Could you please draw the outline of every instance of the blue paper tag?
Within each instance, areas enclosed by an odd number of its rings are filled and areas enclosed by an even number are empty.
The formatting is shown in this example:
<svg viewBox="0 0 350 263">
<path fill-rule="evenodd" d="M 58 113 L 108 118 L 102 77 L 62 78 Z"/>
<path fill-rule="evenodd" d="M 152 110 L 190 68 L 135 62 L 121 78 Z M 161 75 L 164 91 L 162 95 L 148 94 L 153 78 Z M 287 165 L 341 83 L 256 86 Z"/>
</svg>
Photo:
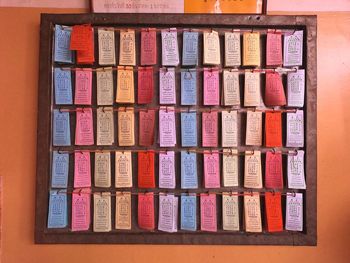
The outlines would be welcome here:
<svg viewBox="0 0 350 263">
<path fill-rule="evenodd" d="M 54 61 L 57 62 L 69 63 L 73 63 L 73 54 L 71 50 L 70 51 L 71 28 L 66 26 L 56 25 L 55 28 L 55 32 Z"/>
<path fill-rule="evenodd" d="M 186 32 L 186 30 L 183 34 L 183 49 L 182 64 L 185 66 L 194 66 L 198 64 L 198 32 Z"/>
<path fill-rule="evenodd" d="M 52 188 L 67 188 L 68 181 L 69 161 L 69 154 L 67 153 L 58 153 L 57 151 L 53 151 L 52 162 L 52 177 L 51 184 Z"/>
<path fill-rule="evenodd" d="M 189 70 L 181 72 L 181 105 L 196 105 L 197 101 L 197 75 L 195 69 L 189 69 Z"/>
<path fill-rule="evenodd" d="M 71 75 L 71 71 L 69 70 L 63 70 L 59 68 L 55 68 L 54 71 L 54 76 L 55 96 L 55 103 L 58 104 L 64 105 L 71 104 L 73 103 L 72 98 L 72 90 Z"/>
<path fill-rule="evenodd" d="M 197 227 L 196 218 L 196 206 L 197 208 L 196 200 L 196 196 L 194 195 L 190 195 L 182 194 L 181 197 L 181 230 L 183 230 L 196 231 Z"/>
<path fill-rule="evenodd" d="M 70 132 L 70 127 L 69 112 L 61 112 L 58 110 L 54 110 L 53 115 L 53 145 L 56 146 L 69 146 L 71 145 Z"/>
<path fill-rule="evenodd" d="M 181 113 L 181 137 L 182 147 L 193 147 L 197 146 L 197 123 L 196 112 L 190 112 L 186 113 Z"/>
<path fill-rule="evenodd" d="M 194 189 L 198 188 L 197 165 L 197 162 L 196 153 L 187 152 L 185 151 L 181 151 L 181 188 L 184 189 Z"/>
<path fill-rule="evenodd" d="M 67 194 L 65 193 L 59 193 L 55 190 L 51 190 L 50 192 L 49 203 L 48 224 L 48 228 L 63 228 L 67 227 Z"/>
</svg>

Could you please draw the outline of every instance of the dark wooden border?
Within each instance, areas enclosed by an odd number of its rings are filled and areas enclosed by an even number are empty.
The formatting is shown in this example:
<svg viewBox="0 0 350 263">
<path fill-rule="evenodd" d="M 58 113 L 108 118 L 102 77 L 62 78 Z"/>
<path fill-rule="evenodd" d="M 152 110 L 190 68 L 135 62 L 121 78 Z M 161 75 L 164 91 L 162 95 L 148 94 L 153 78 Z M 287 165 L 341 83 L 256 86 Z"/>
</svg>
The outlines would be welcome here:
<svg viewBox="0 0 350 263">
<path fill-rule="evenodd" d="M 146 244 L 219 244 L 253 245 L 257 244 L 266 245 L 317 245 L 317 191 L 317 123 L 316 100 L 317 96 L 316 39 L 316 16 L 275 16 L 253 15 L 205 15 L 161 14 L 155 15 L 149 14 L 41 14 L 40 43 L 40 55 L 38 115 L 37 150 L 36 208 L 35 237 L 35 243 L 108 243 L 131 244 L 141 243 Z M 48 184 L 50 167 L 50 159 L 49 154 L 50 150 L 51 122 L 51 88 L 52 78 L 51 59 L 53 24 L 72 25 L 90 23 L 94 25 L 117 25 L 167 27 L 171 26 L 216 27 L 232 27 L 237 26 L 251 28 L 267 27 L 290 28 L 305 28 L 306 35 L 304 39 L 304 57 L 306 72 L 306 148 L 306 172 L 307 188 L 306 192 L 304 224 L 306 231 L 299 233 L 292 232 L 253 234 L 243 232 L 233 233 L 224 232 L 216 233 L 176 233 L 172 234 L 162 233 L 134 233 L 130 232 L 124 233 L 69 233 L 57 231 L 48 231 L 46 227 L 48 200 L 47 188 Z"/>
</svg>

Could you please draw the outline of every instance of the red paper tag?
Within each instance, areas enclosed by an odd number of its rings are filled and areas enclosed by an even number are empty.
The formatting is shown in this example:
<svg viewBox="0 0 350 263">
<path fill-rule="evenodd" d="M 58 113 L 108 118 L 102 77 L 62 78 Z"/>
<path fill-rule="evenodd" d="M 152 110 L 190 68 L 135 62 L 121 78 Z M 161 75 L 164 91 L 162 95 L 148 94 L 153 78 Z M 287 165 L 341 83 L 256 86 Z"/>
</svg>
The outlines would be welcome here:
<svg viewBox="0 0 350 263">
<path fill-rule="evenodd" d="M 155 28 L 152 28 L 148 29 L 142 29 L 141 34 L 141 65 L 153 65 L 157 64 L 157 57 L 156 36 L 156 32 Z"/>
<path fill-rule="evenodd" d="M 272 193 L 266 192 L 265 195 L 266 218 L 268 232 L 278 232 L 283 231 L 282 209 L 281 206 L 281 193 Z"/>
<path fill-rule="evenodd" d="M 89 49 L 90 43 L 92 36 L 92 29 L 91 25 L 76 25 L 72 27 L 72 30 L 70 44 L 70 49 L 73 50 L 85 51 Z"/>
<path fill-rule="evenodd" d="M 153 99 L 153 88 L 154 84 L 153 77 L 153 67 L 138 67 L 138 103 L 141 104 L 147 104 L 152 103 Z"/>
<path fill-rule="evenodd" d="M 286 99 L 282 81 L 281 77 L 278 72 L 266 72 L 266 76 L 265 97 L 265 104 L 268 106 L 281 106 L 286 105 Z"/>
<path fill-rule="evenodd" d="M 266 112 L 265 121 L 265 143 L 267 147 L 281 147 L 282 145 L 282 129 L 281 116 L 281 112 Z"/>
<path fill-rule="evenodd" d="M 138 187 L 141 188 L 154 188 L 155 186 L 154 165 L 154 152 L 152 151 L 149 151 L 145 152 L 139 152 L 138 155 Z"/>
<path fill-rule="evenodd" d="M 282 156 L 281 152 L 277 152 L 273 153 L 271 152 L 267 152 L 266 155 L 265 176 L 265 186 L 266 188 L 279 189 L 283 189 L 283 185 L 282 166 Z"/>
<path fill-rule="evenodd" d="M 78 50 L 77 53 L 77 63 L 80 64 L 93 64 L 95 59 L 94 56 L 94 37 L 93 32 L 92 30 L 90 40 L 88 41 L 87 50 Z"/>
<path fill-rule="evenodd" d="M 139 193 L 138 196 L 138 225 L 141 229 L 150 230 L 154 230 L 155 226 L 154 217 L 154 194 L 152 193 L 148 193 L 142 194 L 144 193 Z"/>
<path fill-rule="evenodd" d="M 153 110 L 149 110 L 145 111 L 140 111 L 139 114 L 139 145 L 142 146 L 149 146 L 153 145 L 154 141 L 154 137 L 155 119 L 155 111 Z"/>
<path fill-rule="evenodd" d="M 267 34 L 266 49 L 266 65 L 269 66 L 275 66 L 282 65 L 282 38 L 281 31 L 269 30 Z"/>
</svg>

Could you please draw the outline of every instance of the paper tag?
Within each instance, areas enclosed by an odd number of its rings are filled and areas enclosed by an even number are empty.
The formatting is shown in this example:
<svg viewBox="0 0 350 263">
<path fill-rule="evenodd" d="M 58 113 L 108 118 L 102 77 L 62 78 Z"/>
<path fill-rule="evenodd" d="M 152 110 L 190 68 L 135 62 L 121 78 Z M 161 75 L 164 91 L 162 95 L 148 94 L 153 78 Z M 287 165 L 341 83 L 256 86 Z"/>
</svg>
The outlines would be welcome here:
<svg viewBox="0 0 350 263">
<path fill-rule="evenodd" d="M 131 193 L 129 192 L 116 192 L 116 203 L 115 228 L 117 229 L 130 230 L 131 228 L 131 215 L 132 211 L 131 202 Z"/>
<path fill-rule="evenodd" d="M 142 146 L 149 146 L 153 145 L 154 141 L 155 121 L 155 110 L 148 110 L 148 109 L 145 111 L 140 111 L 139 114 L 139 145 Z"/>
<path fill-rule="evenodd" d="M 228 70 L 224 70 L 223 73 L 223 79 L 224 99 L 224 105 L 229 106 L 239 106 L 240 104 L 240 96 L 239 77 L 239 73 L 237 72 L 232 71 Z"/>
<path fill-rule="evenodd" d="M 55 68 L 54 71 L 54 75 L 55 95 L 55 103 L 59 105 L 68 105 L 73 103 L 72 96 L 71 70 L 64 70 L 59 68 Z"/>
<path fill-rule="evenodd" d="M 204 52 L 203 59 L 203 64 L 219 65 L 221 64 L 220 49 L 219 33 L 216 31 L 213 31 L 209 32 L 204 32 L 203 35 L 203 48 Z"/>
<path fill-rule="evenodd" d="M 70 51 L 70 46 L 71 34 L 72 28 L 67 26 L 57 25 L 55 25 L 55 44 L 54 49 L 55 47 L 54 54 L 54 61 L 56 62 L 69 63 L 73 63 L 73 55 L 71 49 Z"/>
<path fill-rule="evenodd" d="M 259 146 L 263 145 L 262 144 L 262 112 L 259 112 L 247 111 L 246 130 L 246 145 Z"/>
<path fill-rule="evenodd" d="M 196 105 L 197 103 L 197 74 L 196 69 L 189 69 L 185 71 L 181 71 L 181 105 Z"/>
<path fill-rule="evenodd" d="M 94 210 L 93 227 L 93 231 L 96 232 L 107 232 L 111 231 L 111 193 L 109 192 L 103 192 L 105 193 L 98 194 L 94 194 L 93 198 L 94 204 Z"/>
<path fill-rule="evenodd" d="M 249 151 L 245 151 L 245 156 L 244 177 L 244 187 L 249 188 L 261 188 L 263 187 L 262 182 L 262 178 L 261 157 L 261 152 L 259 151 L 254 150 L 253 154 Z"/>
<path fill-rule="evenodd" d="M 50 190 L 49 202 L 48 223 L 47 227 L 50 228 L 63 228 L 67 227 L 67 194 L 65 193 L 59 193 L 54 190 Z"/>
<path fill-rule="evenodd" d="M 260 58 L 260 33 L 258 32 L 247 32 L 243 33 L 243 66 L 260 66 L 261 63 Z"/>
<path fill-rule="evenodd" d="M 76 231 L 84 231 L 89 229 L 90 223 L 90 200 L 91 190 L 88 188 L 85 188 L 81 189 L 75 189 L 72 195 L 72 218 L 71 229 L 73 232 Z"/>
<path fill-rule="evenodd" d="M 186 113 L 181 113 L 181 135 L 182 147 L 196 147 L 197 145 L 197 113 L 195 112 L 190 112 Z"/>
<path fill-rule="evenodd" d="M 281 208 L 281 193 L 275 193 L 265 192 L 265 204 L 266 210 L 267 228 L 268 232 L 279 232 L 283 231 L 282 206 Z"/>
<path fill-rule="evenodd" d="M 182 194 L 181 197 L 181 230 L 195 231 L 197 230 L 196 213 L 197 207 L 196 196 L 194 195 L 186 195 Z"/>
<path fill-rule="evenodd" d="M 118 110 L 118 134 L 119 146 L 134 146 L 135 144 L 134 131 L 134 108 L 132 107 L 127 107 L 123 108 L 121 106 Z"/>
<path fill-rule="evenodd" d="M 104 108 L 99 107 L 98 109 L 97 107 L 97 145 L 112 145 L 114 142 L 114 123 L 113 108 L 111 107 L 102 107 Z"/>
<path fill-rule="evenodd" d="M 110 152 L 96 152 L 95 154 L 95 158 L 94 177 L 95 187 L 104 187 L 106 188 L 111 186 L 111 159 Z"/>
<path fill-rule="evenodd" d="M 241 64 L 241 48 L 240 33 L 238 32 L 225 32 L 225 66 L 227 67 L 231 67 L 240 66 Z"/>
<path fill-rule="evenodd" d="M 286 230 L 295 231 L 303 231 L 303 194 L 301 193 L 287 193 L 286 204 L 286 224 L 285 226 Z"/>
<path fill-rule="evenodd" d="M 222 210 L 223 226 L 223 230 L 234 231 L 239 231 L 239 213 L 238 200 L 238 196 L 236 195 L 230 195 L 230 193 L 224 192 L 222 194 Z M 238 193 L 233 193 L 236 194 Z"/>
<path fill-rule="evenodd" d="M 135 101 L 134 88 L 134 75 L 133 68 L 131 67 L 126 67 L 123 69 L 119 69 L 118 67 L 117 74 L 117 89 L 116 102 L 119 103 L 134 103 Z"/>
<path fill-rule="evenodd" d="M 91 105 L 92 89 L 92 70 L 90 69 L 77 69 L 75 75 L 75 97 L 74 102 L 75 104 L 84 105 Z"/>
<path fill-rule="evenodd" d="M 298 150 L 296 155 L 288 155 L 287 162 L 288 162 L 287 166 L 288 184 L 288 188 L 295 189 L 306 189 L 305 175 L 304 168 L 304 151 L 300 150 Z"/>
<path fill-rule="evenodd" d="M 261 97 L 260 84 L 260 73 L 258 72 L 253 72 L 246 70 L 245 72 L 244 93 L 244 106 L 247 107 L 255 107 L 260 106 Z"/>
<path fill-rule="evenodd" d="M 176 132 L 175 119 L 175 115 L 174 108 L 172 107 L 164 109 L 162 106 L 159 110 L 159 137 L 160 147 L 174 147 L 176 144 Z"/>
<path fill-rule="evenodd" d="M 52 162 L 51 188 L 67 188 L 68 181 L 69 163 L 69 154 L 67 153 L 60 153 L 56 151 L 53 151 Z"/>
<path fill-rule="evenodd" d="M 201 230 L 204 231 L 217 232 L 217 227 L 216 206 L 216 194 L 200 194 L 200 200 L 201 220 Z"/>
<path fill-rule="evenodd" d="M 283 184 L 282 165 L 282 156 L 281 152 L 276 152 L 272 153 L 270 152 L 266 152 L 266 156 L 265 175 L 265 186 L 266 188 L 279 189 L 283 189 Z"/>
<path fill-rule="evenodd" d="M 121 31 L 120 34 L 120 46 L 119 61 L 119 65 L 129 65 L 133 66 L 136 65 L 136 61 L 135 42 L 135 31 L 133 30 L 128 29 L 127 31 Z"/>
<path fill-rule="evenodd" d="M 219 71 L 218 69 L 214 69 L 204 68 L 203 75 L 203 105 L 220 105 L 220 100 L 219 75 Z"/>
<path fill-rule="evenodd" d="M 218 113 L 214 111 L 212 112 L 203 112 L 202 115 L 202 146 L 205 147 L 217 147 L 218 145 Z"/>
<path fill-rule="evenodd" d="M 84 151 L 76 151 L 74 154 L 74 188 L 89 187 L 91 187 L 91 169 L 90 156 L 90 152 Z"/>
<path fill-rule="evenodd" d="M 197 165 L 197 158 L 196 153 L 181 151 L 181 189 L 194 189 L 198 188 L 198 184 Z"/>
<path fill-rule="evenodd" d="M 97 69 L 96 73 L 97 85 L 97 105 L 113 105 L 113 77 L 112 68 L 105 68 L 101 69 Z"/>
<path fill-rule="evenodd" d="M 252 192 L 252 195 L 247 195 L 250 193 L 245 193 L 244 198 L 244 210 L 245 230 L 247 232 L 262 232 L 261 212 L 260 203 L 260 196 L 258 192 Z"/>
<path fill-rule="evenodd" d="M 298 110 L 294 113 L 287 113 L 287 132 L 286 147 L 304 147 L 304 119 L 303 112 L 302 110 Z"/>
<path fill-rule="evenodd" d="M 223 170 L 223 181 L 224 187 L 231 187 L 238 186 L 238 161 L 237 150 L 229 149 L 224 149 L 223 152 L 223 160 L 222 164 Z"/>
<path fill-rule="evenodd" d="M 115 65 L 116 63 L 115 48 L 115 40 L 114 29 L 112 28 L 110 29 L 98 29 L 98 37 L 99 57 L 99 64 L 102 65 Z"/>
<path fill-rule="evenodd" d="M 71 144 L 70 131 L 70 123 L 69 112 L 61 112 L 58 110 L 54 110 L 53 113 L 53 145 L 56 146 L 70 146 Z"/>
<path fill-rule="evenodd" d="M 281 112 L 277 111 L 275 112 L 266 112 L 265 115 L 265 141 L 266 147 L 282 147 L 282 116 Z"/>
<path fill-rule="evenodd" d="M 165 66 L 177 66 L 179 63 L 179 52 L 178 47 L 177 32 L 176 28 L 169 28 L 171 29 L 163 30 L 161 31 L 162 45 L 162 65 Z"/>
<path fill-rule="evenodd" d="M 77 50 L 77 63 L 80 64 L 93 64 L 95 59 L 94 56 L 94 36 L 93 29 L 91 29 L 90 39 L 89 37 L 86 41 L 86 50 Z"/>
<path fill-rule="evenodd" d="M 153 67 L 138 67 L 138 104 L 151 104 L 153 100 L 154 79 L 153 78 Z"/>
<path fill-rule="evenodd" d="M 159 211 L 158 230 L 171 233 L 176 232 L 177 232 L 177 228 L 178 208 L 178 197 L 176 197 L 172 194 L 168 194 L 160 193 L 159 196 Z"/>
<path fill-rule="evenodd" d="M 286 66 L 302 66 L 303 60 L 303 30 L 299 30 L 301 31 L 295 31 L 293 34 L 289 35 L 285 35 L 284 40 L 284 61 L 283 65 Z"/>
<path fill-rule="evenodd" d="M 92 145 L 94 144 L 93 123 L 93 118 L 92 109 L 90 108 L 77 108 L 76 111 L 76 125 L 75 140 L 75 144 L 78 145 Z"/>
<path fill-rule="evenodd" d="M 237 142 L 238 138 L 237 133 L 237 111 L 222 111 L 222 147 L 237 147 Z"/>
<path fill-rule="evenodd" d="M 89 44 L 93 30 L 91 26 L 92 25 L 86 24 L 88 25 L 74 25 L 72 28 L 71 36 L 70 41 L 70 49 L 73 50 L 82 50 L 84 51 L 88 49 Z"/>
<path fill-rule="evenodd" d="M 266 65 L 269 66 L 277 66 L 282 65 L 282 35 L 280 30 L 268 30 L 266 41 Z"/>
<path fill-rule="evenodd" d="M 204 151 L 203 157 L 204 167 L 204 182 L 205 188 L 220 188 L 220 163 L 219 154 L 216 150 L 211 152 L 207 151 Z"/>
<path fill-rule="evenodd" d="M 132 187 L 132 155 L 130 151 L 125 151 L 119 152 L 121 151 L 116 151 L 115 154 L 115 187 L 118 188 Z"/>
<path fill-rule="evenodd" d="M 282 79 L 279 73 L 275 72 L 266 72 L 266 76 L 265 95 L 265 104 L 268 106 L 282 106 L 286 105 L 286 100 Z"/>
<path fill-rule="evenodd" d="M 138 187 L 141 188 L 154 188 L 155 186 L 154 165 L 154 152 L 152 151 L 148 151 L 146 152 L 138 152 Z"/>
<path fill-rule="evenodd" d="M 175 178 L 175 155 L 174 151 L 166 151 L 165 153 L 161 152 L 159 154 L 159 188 L 175 189 L 176 185 Z"/>
<path fill-rule="evenodd" d="M 305 70 L 303 69 L 298 69 L 297 72 L 289 72 L 287 75 L 287 94 L 288 100 L 287 105 L 291 107 L 302 107 L 304 106 L 305 86 Z"/>
<path fill-rule="evenodd" d="M 147 230 L 154 230 L 155 226 L 154 217 L 154 194 L 152 193 L 139 193 L 138 196 L 138 224 L 139 228 Z"/>
<path fill-rule="evenodd" d="M 194 66 L 198 65 L 198 32 L 190 32 L 187 31 L 183 32 L 183 46 L 182 61 L 182 65 L 185 66 Z"/>
<path fill-rule="evenodd" d="M 176 94 L 175 73 L 175 68 L 168 68 L 164 69 L 160 69 L 159 72 L 159 82 L 160 80 L 159 87 L 159 98 L 160 104 L 176 104 Z"/>
<path fill-rule="evenodd" d="M 151 28 L 147 29 L 142 29 L 141 32 L 141 65 L 153 65 L 157 64 L 157 48 L 156 33 L 156 29 L 154 28 Z"/>
</svg>

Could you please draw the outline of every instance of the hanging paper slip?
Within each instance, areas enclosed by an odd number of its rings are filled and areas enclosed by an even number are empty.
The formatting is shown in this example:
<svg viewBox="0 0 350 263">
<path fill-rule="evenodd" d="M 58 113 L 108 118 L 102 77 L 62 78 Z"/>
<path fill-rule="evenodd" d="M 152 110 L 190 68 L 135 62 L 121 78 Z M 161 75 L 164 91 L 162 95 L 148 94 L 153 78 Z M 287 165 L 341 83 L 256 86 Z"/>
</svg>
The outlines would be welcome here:
<svg viewBox="0 0 350 263">
<path fill-rule="evenodd" d="M 49 203 L 48 220 L 47 227 L 50 228 L 63 228 L 67 227 L 67 194 L 63 192 L 58 192 L 54 190 L 50 190 Z"/>
<path fill-rule="evenodd" d="M 55 96 L 55 103 L 59 105 L 68 105 L 73 103 L 72 96 L 71 70 L 65 69 L 55 68 L 54 71 L 54 76 Z"/>
<path fill-rule="evenodd" d="M 197 145 L 197 113 L 195 112 L 190 112 L 186 113 L 181 113 L 181 137 L 182 147 L 196 147 Z"/>
<path fill-rule="evenodd" d="M 238 186 L 238 154 L 237 150 L 229 149 L 224 149 L 223 152 L 223 159 L 222 163 L 223 171 L 223 181 L 224 187 L 231 187 Z"/>
<path fill-rule="evenodd" d="M 204 161 L 203 160 L 204 170 L 204 182 L 205 188 L 220 188 L 220 162 L 219 155 L 218 151 L 214 151 L 210 152 L 208 151 L 204 151 L 203 157 Z"/>
<path fill-rule="evenodd" d="M 76 69 L 75 74 L 75 96 L 74 103 L 77 105 L 91 105 L 92 91 L 92 70 L 90 69 Z"/>
<path fill-rule="evenodd" d="M 95 154 L 95 158 L 94 177 L 95 187 L 102 187 L 106 188 L 111 186 L 111 157 L 110 152 L 96 152 Z"/>
<path fill-rule="evenodd" d="M 286 230 L 295 231 L 303 231 L 303 194 L 301 193 L 287 193 L 286 204 L 286 224 L 285 226 Z"/>
<path fill-rule="evenodd" d="M 89 229 L 90 225 L 90 206 L 91 190 L 87 188 L 84 188 L 80 189 L 75 189 L 72 195 L 72 217 L 71 230 L 74 231 L 84 231 Z"/>
<path fill-rule="evenodd" d="M 114 30 L 115 29 L 112 28 L 108 29 L 98 29 L 98 37 L 99 57 L 99 64 L 102 65 L 115 65 L 116 63 L 115 48 L 115 41 Z"/>
<path fill-rule="evenodd" d="M 260 203 L 260 196 L 258 192 L 253 192 L 250 194 L 246 192 L 245 191 L 244 200 L 244 209 L 245 231 L 248 232 L 262 232 L 261 212 Z"/>
<path fill-rule="evenodd" d="M 165 153 L 161 152 L 159 154 L 159 188 L 175 189 L 176 185 L 175 178 L 175 155 L 174 151 L 166 151 Z"/>
<path fill-rule="evenodd" d="M 159 110 L 159 137 L 160 147 L 174 147 L 176 144 L 176 136 L 175 119 L 175 115 L 174 108 L 171 107 L 167 108 L 161 107 Z"/>
<path fill-rule="evenodd" d="M 203 59 L 203 64 L 214 65 L 221 65 L 220 48 L 219 33 L 216 31 L 211 30 L 213 31 L 209 32 L 204 32 L 203 35 L 203 48 L 204 52 Z"/>
<path fill-rule="evenodd" d="M 282 145 L 282 115 L 280 111 L 276 111 L 274 112 L 266 112 L 265 115 L 265 143 L 266 147 L 281 147 Z"/>
<path fill-rule="evenodd" d="M 117 229 L 130 230 L 131 228 L 131 215 L 132 211 L 131 202 L 131 193 L 129 192 L 116 192 L 116 203 L 115 228 Z"/>
<path fill-rule="evenodd" d="M 243 35 L 243 66 L 260 66 L 261 61 L 260 60 L 260 33 L 258 32 L 245 32 Z"/>
<path fill-rule="evenodd" d="M 304 147 L 304 115 L 302 110 L 298 110 L 294 113 L 287 112 L 287 133 L 286 146 L 289 147 Z"/>
<path fill-rule="evenodd" d="M 54 110 L 53 113 L 53 145 L 56 146 L 70 146 L 71 144 L 70 131 L 70 121 L 69 112 L 61 112 L 58 110 Z"/>
<path fill-rule="evenodd" d="M 147 230 L 154 230 L 155 226 L 154 217 L 154 194 L 152 193 L 139 193 L 138 196 L 138 224 L 139 228 Z"/>
<path fill-rule="evenodd" d="M 142 146 L 149 146 L 153 145 L 154 141 L 155 121 L 155 110 L 148 110 L 148 109 L 145 111 L 140 111 L 139 114 L 139 145 Z"/>
<path fill-rule="evenodd" d="M 204 68 L 203 75 L 203 104 L 206 105 L 220 105 L 220 100 L 219 75 L 219 70 L 215 68 L 214 69 Z"/>
<path fill-rule="evenodd" d="M 259 146 L 263 145 L 262 144 L 262 112 L 247 111 L 246 130 L 246 145 Z"/>
<path fill-rule="evenodd" d="M 292 107 L 303 107 L 304 105 L 305 89 L 305 70 L 303 69 L 299 69 L 295 72 L 288 72 L 287 77 L 287 106 Z"/>
<path fill-rule="evenodd" d="M 237 130 L 237 111 L 222 111 L 221 116 L 222 114 L 222 147 L 237 147 L 238 144 L 237 139 L 238 141 Z"/>
<path fill-rule="evenodd" d="M 267 227 L 268 232 L 279 232 L 283 231 L 282 207 L 281 204 L 281 193 L 275 193 L 265 192 L 265 207 L 266 211 Z"/>
<path fill-rule="evenodd" d="M 282 65 L 282 37 L 281 30 L 277 30 L 269 29 L 267 33 L 266 44 L 266 65 L 269 66 L 277 66 Z"/>
<path fill-rule="evenodd" d="M 287 159 L 287 170 L 288 184 L 288 188 L 295 189 L 306 189 L 305 175 L 304 166 L 304 151 L 300 150 L 295 153 L 294 154 L 290 152 Z"/>
<path fill-rule="evenodd" d="M 116 151 L 115 154 L 115 187 L 117 188 L 121 188 L 132 187 L 132 155 L 130 151 Z"/>
<path fill-rule="evenodd" d="M 152 151 L 148 151 L 146 152 L 138 152 L 138 187 L 141 188 L 154 188 L 155 186 L 154 165 L 154 152 Z"/>
<path fill-rule="evenodd" d="M 72 29 L 70 41 L 70 49 L 73 50 L 80 50 L 84 51 L 89 49 L 88 48 L 92 35 L 93 30 L 91 26 L 92 25 L 87 24 L 85 25 L 76 25 L 72 27 Z"/>
<path fill-rule="evenodd" d="M 74 188 L 89 187 L 91 187 L 91 169 L 90 152 L 84 151 L 76 151 L 74 154 Z"/>
<path fill-rule="evenodd" d="M 119 65 L 128 65 L 132 66 L 136 65 L 136 61 L 135 40 L 135 31 L 133 30 L 127 29 L 127 31 L 121 31 L 120 34 L 120 46 L 119 61 Z"/>
<path fill-rule="evenodd" d="M 124 67 L 123 69 L 119 68 L 118 67 L 117 74 L 117 89 L 116 102 L 119 103 L 134 103 L 135 101 L 134 88 L 134 75 L 133 68 L 131 67 Z"/>
<path fill-rule="evenodd" d="M 238 32 L 225 32 L 225 66 L 228 67 L 237 67 L 241 65 L 241 48 L 240 33 Z"/>
<path fill-rule="evenodd" d="M 87 37 L 86 41 L 86 45 L 85 43 L 86 49 L 84 50 L 77 50 L 77 63 L 80 64 L 93 64 L 95 59 L 94 56 L 94 35 L 92 27 L 90 30 L 90 37 Z"/>
<path fill-rule="evenodd" d="M 69 154 L 67 153 L 62 153 L 57 151 L 53 151 L 52 162 L 51 188 L 67 188 L 68 181 L 69 163 Z"/>
<path fill-rule="evenodd" d="M 169 28 L 171 29 L 162 30 L 161 32 L 162 44 L 162 65 L 165 66 L 177 66 L 179 63 L 179 53 L 178 46 L 177 33 L 177 29 L 175 28 Z"/>
<path fill-rule="evenodd" d="M 182 61 L 182 65 L 185 66 L 196 66 L 198 63 L 198 32 L 192 32 L 187 31 L 183 32 L 183 46 Z"/>
<path fill-rule="evenodd" d="M 189 69 L 185 71 L 181 71 L 181 105 L 196 105 L 197 103 L 197 74 L 196 69 Z"/>
<path fill-rule="evenodd" d="M 303 32 L 301 29 L 300 31 L 296 31 L 294 32 L 290 35 L 285 35 L 284 40 L 284 61 L 283 65 L 286 66 L 302 66 L 303 62 Z"/>
<path fill-rule="evenodd" d="M 217 225 L 216 204 L 216 194 L 200 194 L 200 204 L 201 220 L 201 224 L 200 226 L 202 231 L 216 232 L 217 230 Z"/>
<path fill-rule="evenodd" d="M 197 208 L 196 210 L 197 205 L 196 196 L 194 195 L 189 194 L 189 195 L 182 194 L 181 197 L 181 230 L 195 231 L 197 230 L 196 213 Z"/>
<path fill-rule="evenodd" d="M 76 123 L 75 140 L 75 144 L 78 145 L 92 145 L 94 144 L 93 123 L 93 118 L 92 109 L 90 108 L 77 108 L 76 111 Z"/>
<path fill-rule="evenodd" d="M 277 72 L 266 72 L 266 76 L 265 95 L 265 104 L 268 106 L 282 106 L 286 105 L 286 99 L 283 85 L 281 75 Z"/>
<path fill-rule="evenodd" d="M 94 206 L 93 229 L 94 232 L 107 232 L 111 231 L 111 193 L 109 192 L 104 192 L 100 194 L 94 194 L 93 197 Z"/>
<path fill-rule="evenodd" d="M 134 121 L 134 108 L 132 107 L 120 107 L 118 110 L 118 134 L 119 146 L 131 146 L 135 145 L 134 130 L 135 126 Z"/>
<path fill-rule="evenodd" d="M 244 178 L 244 187 L 249 188 L 261 188 L 263 187 L 262 182 L 262 178 L 261 157 L 261 152 L 259 151 L 254 150 L 254 152 L 246 151 L 245 153 L 245 157 Z"/>
<path fill-rule="evenodd" d="M 111 107 L 102 107 L 97 108 L 97 145 L 112 145 L 114 142 L 114 123 L 113 108 Z"/>
<path fill-rule="evenodd" d="M 154 85 L 153 72 L 153 67 L 138 67 L 138 104 L 148 104 L 152 103 L 153 99 L 153 89 Z"/>
<path fill-rule="evenodd" d="M 238 201 L 238 197 L 237 195 L 233 195 L 227 192 L 223 192 L 222 195 L 222 210 L 223 226 L 223 230 L 234 231 L 239 231 L 239 212 Z M 238 193 L 234 193 L 232 194 L 236 194 Z"/>
<path fill-rule="evenodd" d="M 217 147 L 218 145 L 218 113 L 214 111 L 212 112 L 203 112 L 202 115 L 202 146 L 205 147 Z"/>
<path fill-rule="evenodd" d="M 67 26 L 57 25 L 55 25 L 55 32 L 54 61 L 56 62 L 69 63 L 73 63 L 73 55 L 71 49 L 70 51 L 70 46 L 71 34 L 72 28 Z"/>
<path fill-rule="evenodd" d="M 168 194 L 160 193 L 159 196 L 159 211 L 158 230 L 171 233 L 176 232 L 177 232 L 178 207 L 178 197 L 175 197 L 174 194 Z"/>
<path fill-rule="evenodd" d="M 156 33 L 156 29 L 154 28 L 147 28 L 145 29 L 141 29 L 141 65 L 153 65 L 157 64 L 157 52 Z"/>
<path fill-rule="evenodd" d="M 224 70 L 223 73 L 223 77 L 224 101 L 224 105 L 227 106 L 239 106 L 240 104 L 240 95 L 239 78 L 239 74 L 240 73 L 229 70 Z"/>
<path fill-rule="evenodd" d="M 282 153 L 280 152 L 273 152 L 275 153 L 270 152 L 266 152 L 266 156 L 265 175 L 265 186 L 266 188 L 279 189 L 283 189 L 283 183 L 282 164 Z"/>
<path fill-rule="evenodd" d="M 197 165 L 197 157 L 196 153 L 181 151 L 181 189 L 194 189 L 198 188 L 198 184 Z"/>
<path fill-rule="evenodd" d="M 96 70 L 97 88 L 97 105 L 113 105 L 113 77 L 112 68 L 99 68 Z"/>
<path fill-rule="evenodd" d="M 175 68 L 161 68 L 159 71 L 159 103 L 162 104 L 176 104 L 176 94 L 175 73 Z"/>
<path fill-rule="evenodd" d="M 261 99 L 260 82 L 260 73 L 258 72 L 253 72 L 246 70 L 245 72 L 244 93 L 244 106 L 247 107 L 256 107 L 260 106 Z"/>
</svg>

